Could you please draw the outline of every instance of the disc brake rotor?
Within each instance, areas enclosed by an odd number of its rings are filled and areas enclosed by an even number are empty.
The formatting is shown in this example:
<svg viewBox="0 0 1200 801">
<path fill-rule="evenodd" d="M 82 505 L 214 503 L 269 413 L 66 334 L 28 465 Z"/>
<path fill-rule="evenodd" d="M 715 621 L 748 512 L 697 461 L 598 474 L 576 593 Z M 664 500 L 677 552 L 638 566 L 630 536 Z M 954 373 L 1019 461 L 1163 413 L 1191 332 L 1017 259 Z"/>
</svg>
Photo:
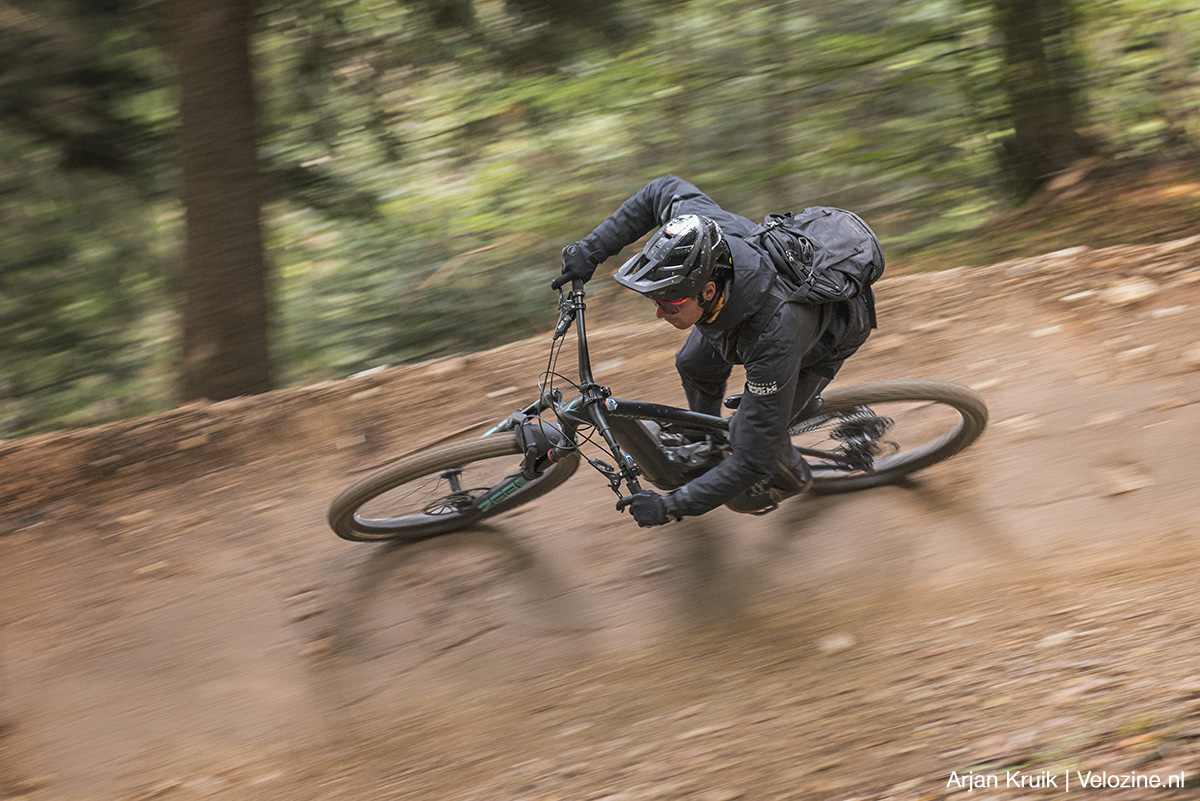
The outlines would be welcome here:
<svg viewBox="0 0 1200 801">
<path fill-rule="evenodd" d="M 472 506 L 476 498 L 480 497 L 488 492 L 490 488 L 475 488 L 454 492 L 429 502 L 422 510 L 424 514 L 433 515 L 458 513 Z"/>
</svg>

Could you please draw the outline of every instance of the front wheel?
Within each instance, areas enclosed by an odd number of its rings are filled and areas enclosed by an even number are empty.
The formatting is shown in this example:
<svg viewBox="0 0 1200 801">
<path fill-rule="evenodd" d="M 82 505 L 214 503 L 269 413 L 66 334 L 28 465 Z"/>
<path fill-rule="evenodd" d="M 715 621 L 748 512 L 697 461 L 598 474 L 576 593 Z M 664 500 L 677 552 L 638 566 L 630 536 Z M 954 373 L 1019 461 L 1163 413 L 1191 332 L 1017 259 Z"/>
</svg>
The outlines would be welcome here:
<svg viewBox="0 0 1200 801">
<path fill-rule="evenodd" d="M 328 515 L 329 526 L 342 538 L 357 541 L 396 540 L 418 540 L 453 532 L 484 518 L 535 499 L 560 485 L 575 472 L 580 458 L 575 452 L 531 480 L 521 474 L 521 453 L 514 432 L 504 432 L 481 438 L 430 448 L 381 468 L 341 493 L 332 503 Z"/>
<path fill-rule="evenodd" d="M 938 380 L 896 380 L 865 384 L 827 393 L 818 416 L 795 424 L 791 430 L 793 445 L 839 454 L 839 458 L 829 459 L 805 455 L 813 469 L 812 492 L 822 494 L 840 493 L 891 484 L 908 475 L 946 459 L 972 444 L 985 429 L 989 414 L 983 399 L 974 391 L 960 385 Z"/>
</svg>

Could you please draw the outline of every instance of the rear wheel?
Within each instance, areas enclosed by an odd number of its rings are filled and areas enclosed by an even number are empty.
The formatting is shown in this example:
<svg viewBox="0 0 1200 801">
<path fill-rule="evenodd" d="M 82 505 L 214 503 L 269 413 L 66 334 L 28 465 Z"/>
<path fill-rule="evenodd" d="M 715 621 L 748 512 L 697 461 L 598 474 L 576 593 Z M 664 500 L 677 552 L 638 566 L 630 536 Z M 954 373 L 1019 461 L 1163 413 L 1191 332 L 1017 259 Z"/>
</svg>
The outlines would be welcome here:
<svg viewBox="0 0 1200 801">
<path fill-rule="evenodd" d="M 912 473 L 949 458 L 974 442 L 986 427 L 989 412 L 980 395 L 961 385 L 935 380 L 900 380 L 871 383 L 827 393 L 820 414 L 796 424 L 790 429 L 794 446 L 839 453 L 837 460 L 805 455 L 814 471 L 811 492 L 825 494 L 853 491 L 892 483 Z"/>
<path fill-rule="evenodd" d="M 564 482 L 577 469 L 579 458 L 575 452 L 530 481 L 521 474 L 522 461 L 515 434 L 506 432 L 478 439 L 454 443 L 425 450 L 381 468 L 347 489 L 332 502 L 328 515 L 329 526 L 341 537 L 356 541 L 395 540 L 418 540 L 454 532 L 472 523 L 540 497 Z"/>
</svg>

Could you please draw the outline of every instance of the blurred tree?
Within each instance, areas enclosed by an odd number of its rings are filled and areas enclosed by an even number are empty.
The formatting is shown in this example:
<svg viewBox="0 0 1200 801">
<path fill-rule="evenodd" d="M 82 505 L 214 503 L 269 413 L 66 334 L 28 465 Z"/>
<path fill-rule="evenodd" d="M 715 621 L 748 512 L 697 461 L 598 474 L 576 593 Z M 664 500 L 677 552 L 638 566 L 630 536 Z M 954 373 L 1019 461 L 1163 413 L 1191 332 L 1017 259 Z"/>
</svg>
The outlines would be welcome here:
<svg viewBox="0 0 1200 801">
<path fill-rule="evenodd" d="M 264 391 L 272 387 L 268 342 L 267 274 L 260 223 L 260 188 L 255 133 L 255 111 L 249 53 L 251 0 L 176 0 L 175 43 L 181 92 L 180 119 L 181 195 L 186 212 L 187 244 L 182 286 L 183 332 L 180 388 L 183 399 L 221 399 Z"/>
<path fill-rule="evenodd" d="M 960 237 L 1008 206 L 1019 165 L 1024 193 L 1070 158 L 1076 128 L 1115 162 L 1134 165 L 1192 151 L 1200 135 L 1200 8 L 1181 0 L 1000 0 L 570 0 L 251 0 L 255 94 L 250 95 L 246 64 L 211 44 L 181 76 L 166 30 L 202 4 L 180 0 L 0 0 L 0 389 L 0 437 L 63 425 L 84 425 L 165 408 L 177 394 L 181 324 L 177 309 L 196 317 L 237 312 L 262 343 L 268 306 L 273 362 L 259 372 L 282 384 L 337 377 L 375 366 L 479 348 L 543 330 L 550 298 L 541 290 L 563 244 L 577 238 L 653 175 L 678 171 L 748 216 L 814 202 L 851 207 L 868 214 L 890 253 L 908 256 Z M 220 97 L 241 133 L 219 121 L 180 130 L 179 79 L 195 84 L 230 79 L 240 88 Z M 207 186 L 187 184 L 191 235 L 210 250 L 178 269 L 187 238 L 170 144 L 177 143 Z M 189 362 L 197 372 L 223 346 L 224 323 L 189 338 Z M 257 141 L 264 232 L 255 238 L 254 169 L 251 144 Z M 200 148 L 234 132 L 241 143 L 240 161 Z M 598 282 L 598 306 L 635 300 Z M 262 238 L 271 257 L 270 304 L 263 299 Z M 239 227 L 219 221 L 237 206 Z M 226 365 L 251 361 L 233 352 Z"/>
<path fill-rule="evenodd" d="M 19 131 L 56 151 L 63 171 L 94 169 L 140 179 L 147 177 L 145 156 L 162 144 L 161 138 L 146 121 L 130 113 L 127 100 L 153 86 L 158 77 L 132 50 L 144 42 L 136 42 L 132 26 L 153 27 L 154 12 L 120 0 L 40 0 L 18 0 L 0 5 L 0 66 L 5 80 L 0 81 L 0 113 L 8 130 Z M 119 42 L 131 49 L 122 54 L 116 46 Z"/>
<path fill-rule="evenodd" d="M 1079 79 L 1076 73 L 1072 51 L 1072 10 L 1068 0 L 995 0 L 996 21 L 1002 38 L 1004 58 L 1003 85 L 1007 98 L 1013 135 L 1004 142 L 1007 171 L 1017 195 L 1023 199 L 1034 193 L 1049 176 L 1067 167 L 1085 153 L 1085 143 L 1076 130 Z"/>
<path fill-rule="evenodd" d="M 169 71 L 159 52 L 158 14 L 152 3 L 78 0 L 11 0 L 0 5 L 0 365 L 0 437 L 57 425 L 79 425 L 160 409 L 166 396 L 157 392 L 163 365 L 170 357 L 165 296 L 174 218 L 161 206 L 170 185 L 159 165 L 170 137 L 172 103 L 164 88 Z"/>
<path fill-rule="evenodd" d="M 476 25 L 474 29 L 476 42 L 496 66 L 508 72 L 552 72 L 588 56 L 600 42 L 615 46 L 625 46 L 634 41 L 640 32 L 626 13 L 627 1 L 617 0 L 504 0 L 506 18 L 501 26 Z"/>
</svg>

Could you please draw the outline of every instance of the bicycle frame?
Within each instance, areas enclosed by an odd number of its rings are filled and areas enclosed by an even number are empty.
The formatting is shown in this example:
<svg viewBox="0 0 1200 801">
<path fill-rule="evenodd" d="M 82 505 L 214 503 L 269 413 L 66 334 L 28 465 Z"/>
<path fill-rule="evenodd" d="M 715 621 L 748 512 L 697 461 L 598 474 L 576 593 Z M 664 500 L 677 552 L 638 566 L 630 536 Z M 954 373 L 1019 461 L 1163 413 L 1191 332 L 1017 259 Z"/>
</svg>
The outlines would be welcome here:
<svg viewBox="0 0 1200 801">
<path fill-rule="evenodd" d="M 660 490 L 671 492 L 713 469 L 734 452 L 729 436 L 735 420 L 655 403 L 616 398 L 593 377 L 587 340 L 583 285 L 578 281 L 561 298 L 548 369 L 549 389 L 539 381 L 542 397 L 507 417 L 483 435 L 487 441 L 448 442 L 464 430 L 378 469 L 341 493 L 330 506 L 328 521 L 337 534 L 346 539 L 365 541 L 386 539 L 415 540 L 456 531 L 471 522 L 540 497 L 571 477 L 581 458 L 607 478 L 611 489 L 623 500 L 642 491 L 642 477 Z M 804 436 L 815 444 L 833 443 L 831 451 L 796 446 L 803 455 L 826 461 L 813 463 L 813 491 L 825 494 L 847 492 L 887 484 L 952 456 L 980 436 L 987 421 L 986 404 L 970 389 L 944 381 L 900 380 L 867 384 L 811 399 L 790 423 L 789 437 Z M 897 442 L 882 439 L 895 422 L 871 409 L 878 403 L 937 404 L 956 413 L 957 420 L 929 433 L 917 428 L 918 436 L 939 435 L 904 449 Z M 555 378 L 570 380 L 555 372 L 562 339 L 574 323 L 577 327 L 579 384 L 579 395 L 566 401 L 553 384 Z M 581 454 L 580 438 L 611 454 L 617 466 Z M 363 509 L 388 509 L 397 503 L 409 508 L 383 517 Z M 512 473 L 496 460 L 513 461 L 519 454 L 525 457 Z M 412 489 L 385 502 L 379 499 L 401 486 Z M 465 469 L 478 463 L 494 465 L 468 474 Z M 726 408 L 738 409 L 737 396 L 726 399 Z M 592 428 L 605 440 L 603 446 L 592 438 Z M 541 417 L 549 409 L 556 415 L 553 421 Z M 886 446 L 887 454 L 880 464 L 875 461 Z M 509 474 L 496 481 L 497 468 Z"/>
<path fill-rule="evenodd" d="M 656 403 L 614 398 L 609 388 L 596 382 L 592 373 L 586 333 L 583 282 L 575 280 L 570 291 L 560 302 L 561 313 L 552 342 L 564 337 L 572 324 L 576 326 L 580 394 L 565 402 L 557 389 L 548 390 L 535 402 L 511 415 L 484 435 L 511 430 L 548 410 L 554 410 L 567 445 L 550 447 L 544 455 L 553 463 L 576 451 L 576 435 L 579 427 L 590 425 L 600 434 L 617 464 L 615 468 L 597 460 L 588 461 L 606 477 L 615 493 L 621 498 L 622 483 L 631 496 L 642 489 L 638 476 L 643 476 L 661 490 L 677 489 L 689 480 L 680 465 L 669 458 L 662 444 L 641 421 L 647 420 L 668 425 L 678 432 L 705 434 L 728 434 L 729 419 Z M 823 450 L 797 447 L 803 455 L 839 463 L 838 454 Z"/>
<path fill-rule="evenodd" d="M 576 433 L 581 426 L 591 425 L 602 438 L 616 463 L 616 468 L 592 461 L 593 466 L 608 478 L 613 491 L 621 496 L 622 483 L 630 495 L 642 491 L 640 475 L 661 489 L 676 488 L 686 482 L 678 466 L 669 460 L 660 443 L 640 421 L 646 419 L 665 422 L 683 429 L 706 433 L 728 431 L 728 419 L 660 404 L 611 397 L 611 389 L 596 382 L 592 372 L 587 339 L 583 282 L 575 280 L 570 291 L 560 302 L 561 313 L 552 342 L 564 337 L 573 323 L 576 328 L 580 395 L 565 401 L 557 389 L 547 390 L 537 401 L 514 413 L 482 436 L 513 429 L 528 419 L 552 408 L 568 445 L 550 448 L 547 455 L 553 463 L 576 450 Z"/>
</svg>

